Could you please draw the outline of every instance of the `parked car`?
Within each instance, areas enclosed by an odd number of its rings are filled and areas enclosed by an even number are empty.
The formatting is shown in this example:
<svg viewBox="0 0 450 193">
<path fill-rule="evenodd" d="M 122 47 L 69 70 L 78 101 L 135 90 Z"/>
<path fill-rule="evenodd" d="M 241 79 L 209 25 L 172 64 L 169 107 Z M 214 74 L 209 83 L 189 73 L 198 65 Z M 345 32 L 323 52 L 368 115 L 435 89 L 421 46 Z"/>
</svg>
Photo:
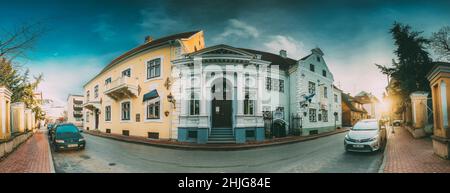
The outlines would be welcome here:
<svg viewBox="0 0 450 193">
<path fill-rule="evenodd" d="M 57 124 L 52 124 L 52 128 L 51 126 L 50 129 L 48 131 L 48 136 L 51 142 L 53 140 L 56 127 L 59 125 Z"/>
<path fill-rule="evenodd" d="M 387 136 L 386 127 L 382 122 L 375 119 L 365 119 L 365 120 L 358 121 L 345 137 L 344 143 L 346 151 L 367 152 L 371 152 L 379 150 L 384 149 L 387 139 L 386 134 Z"/>
<path fill-rule="evenodd" d="M 401 125 L 403 121 L 401 120 L 394 120 L 393 122 L 393 126 L 397 126 L 395 127 L 401 126 Z"/>
<path fill-rule="evenodd" d="M 86 144 L 85 138 L 81 135 L 82 131 L 78 129 L 74 124 L 69 123 L 67 124 L 60 124 L 57 126 L 55 128 L 52 141 L 53 146 L 55 151 L 70 149 L 76 149 L 81 150 L 85 148 Z"/>
<path fill-rule="evenodd" d="M 50 123 L 48 124 L 47 125 L 47 129 L 50 130 L 55 124 Z"/>
</svg>

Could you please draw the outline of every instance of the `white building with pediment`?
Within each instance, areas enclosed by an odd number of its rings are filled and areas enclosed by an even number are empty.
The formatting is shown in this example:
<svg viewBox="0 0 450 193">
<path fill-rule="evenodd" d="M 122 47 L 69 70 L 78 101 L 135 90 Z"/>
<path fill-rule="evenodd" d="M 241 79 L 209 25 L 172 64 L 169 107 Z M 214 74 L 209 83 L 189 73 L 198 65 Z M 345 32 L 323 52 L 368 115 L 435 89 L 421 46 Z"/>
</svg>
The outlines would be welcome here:
<svg viewBox="0 0 450 193">
<path fill-rule="evenodd" d="M 269 136 L 282 136 L 290 134 L 310 135 L 334 130 L 341 125 L 341 91 L 333 85 L 333 76 L 323 58 L 324 54 L 319 48 L 312 49 L 311 54 L 298 60 L 288 58 L 286 51 L 281 50 L 279 55 L 261 51 L 233 47 L 226 45 L 217 45 L 199 50 L 172 61 L 172 77 L 173 81 L 172 92 L 176 101 L 174 114 L 178 116 L 173 123 L 178 127 L 173 127 L 178 141 L 184 142 L 207 143 L 244 143 L 251 140 L 262 141 Z"/>
</svg>

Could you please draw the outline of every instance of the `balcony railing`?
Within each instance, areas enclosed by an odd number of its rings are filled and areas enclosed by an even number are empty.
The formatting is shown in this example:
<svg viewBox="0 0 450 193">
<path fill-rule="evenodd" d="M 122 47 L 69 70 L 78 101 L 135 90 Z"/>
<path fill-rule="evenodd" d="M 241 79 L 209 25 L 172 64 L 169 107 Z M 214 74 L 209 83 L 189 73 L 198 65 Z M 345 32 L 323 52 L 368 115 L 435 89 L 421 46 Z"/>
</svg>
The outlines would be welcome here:
<svg viewBox="0 0 450 193">
<path fill-rule="evenodd" d="M 115 100 L 119 100 L 125 98 L 130 98 L 136 96 L 138 96 L 138 79 L 134 77 L 129 77 L 125 76 L 117 79 L 105 85 L 105 89 L 104 93 Z"/>
<path fill-rule="evenodd" d="M 82 117 L 83 115 L 83 113 L 79 111 L 74 111 L 73 114 L 74 117 Z"/>
</svg>

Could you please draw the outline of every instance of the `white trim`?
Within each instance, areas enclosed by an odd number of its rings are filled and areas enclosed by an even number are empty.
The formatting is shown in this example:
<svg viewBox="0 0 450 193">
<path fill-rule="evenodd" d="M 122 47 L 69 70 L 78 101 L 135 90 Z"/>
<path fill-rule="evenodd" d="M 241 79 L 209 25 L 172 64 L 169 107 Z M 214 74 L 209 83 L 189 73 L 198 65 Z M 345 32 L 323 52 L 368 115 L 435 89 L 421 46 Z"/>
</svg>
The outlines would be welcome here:
<svg viewBox="0 0 450 193">
<path fill-rule="evenodd" d="M 144 122 L 162 122 L 163 110 L 162 112 L 163 107 L 161 97 L 160 95 L 159 97 L 143 102 L 144 104 Z M 157 119 L 147 119 L 147 107 L 149 103 L 154 103 L 156 102 L 160 102 L 159 113 L 159 118 Z"/>
<path fill-rule="evenodd" d="M 163 78 L 164 72 L 163 68 L 164 70 L 164 57 L 163 55 L 159 55 L 144 61 L 145 72 L 144 75 L 145 75 L 144 79 L 144 83 L 154 80 L 162 80 Z M 160 75 L 158 77 L 148 78 L 148 66 L 147 66 L 149 61 L 154 60 L 159 58 L 160 60 Z"/>
<path fill-rule="evenodd" d="M 126 99 L 122 100 L 119 104 L 120 104 L 120 108 L 119 119 L 121 123 L 129 123 L 133 121 L 132 110 L 132 103 L 130 99 Z M 129 102 L 130 106 L 130 119 L 128 120 L 122 120 L 122 103 L 124 103 L 125 102 Z"/>
</svg>

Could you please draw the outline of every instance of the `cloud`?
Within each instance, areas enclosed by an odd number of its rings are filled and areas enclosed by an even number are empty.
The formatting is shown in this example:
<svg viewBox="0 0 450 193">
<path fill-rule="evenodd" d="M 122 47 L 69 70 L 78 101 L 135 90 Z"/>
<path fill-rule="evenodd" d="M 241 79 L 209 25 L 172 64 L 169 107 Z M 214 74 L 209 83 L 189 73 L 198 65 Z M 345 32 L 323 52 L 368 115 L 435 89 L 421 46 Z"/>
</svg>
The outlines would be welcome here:
<svg viewBox="0 0 450 193">
<path fill-rule="evenodd" d="M 103 56 L 81 56 L 50 58 L 33 62 L 32 65 L 27 66 L 34 75 L 42 73 L 44 79 L 38 87 L 38 91 L 42 91 L 44 98 L 53 100 L 56 105 L 65 105 L 68 94 L 83 94 L 83 85 L 100 71 L 109 59 L 111 55 L 105 55 Z"/>
<path fill-rule="evenodd" d="M 274 35 L 276 36 L 269 36 L 268 40 L 267 42 L 263 44 L 265 48 L 266 51 L 274 53 L 278 53 L 282 49 L 287 51 L 288 57 L 290 57 L 294 59 L 299 59 L 307 54 L 308 54 L 307 50 L 302 42 L 295 39 L 295 38 L 288 36 L 278 35 Z"/>
<path fill-rule="evenodd" d="M 245 22 L 241 21 L 237 19 L 230 19 L 229 21 L 228 19 L 228 24 L 225 28 L 223 33 L 219 34 L 216 38 L 213 39 L 216 41 L 222 41 L 229 37 L 236 38 L 257 38 L 261 35 L 260 34 L 259 30 Z"/>
<path fill-rule="evenodd" d="M 100 15 L 99 18 L 99 22 L 97 23 L 96 24 L 93 30 L 93 32 L 97 33 L 101 38 L 102 40 L 107 41 L 113 40 L 113 39 L 116 35 L 117 34 L 113 28 L 113 27 L 108 21 L 110 17 L 109 15 Z"/>
</svg>

